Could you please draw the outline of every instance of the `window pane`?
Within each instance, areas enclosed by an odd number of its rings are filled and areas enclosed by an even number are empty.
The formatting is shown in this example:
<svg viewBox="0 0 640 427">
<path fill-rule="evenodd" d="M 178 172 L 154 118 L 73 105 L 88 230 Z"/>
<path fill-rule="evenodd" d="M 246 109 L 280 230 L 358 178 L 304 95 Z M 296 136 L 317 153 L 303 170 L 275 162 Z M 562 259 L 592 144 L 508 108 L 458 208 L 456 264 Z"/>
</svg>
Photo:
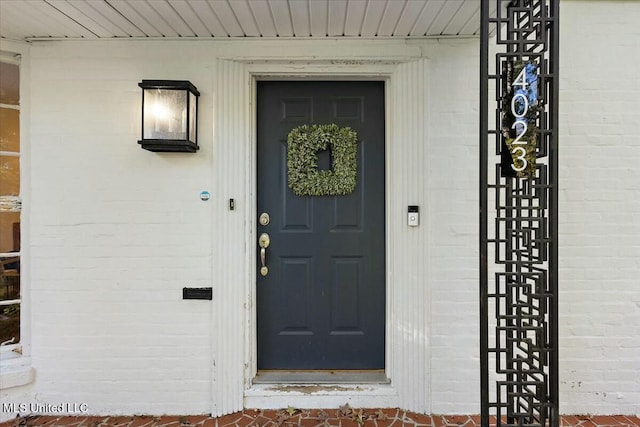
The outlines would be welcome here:
<svg viewBox="0 0 640 427">
<path fill-rule="evenodd" d="M 20 152 L 19 118 L 19 111 L 14 109 L 0 108 L 0 151 L 5 151 Z"/>
<path fill-rule="evenodd" d="M 0 257 L 0 301 L 21 300 L 20 257 L 11 253 L 20 251 L 20 217 L 21 205 L 19 197 L 20 191 L 20 157 L 14 156 L 0 156 L 0 253 L 7 254 Z M 7 106 L 13 106 L 17 108 L 6 108 L 0 107 L 0 151 L 20 153 L 19 66 L 11 63 L 0 62 L 0 104 Z M 0 345 L 15 344 L 20 343 L 20 303 L 8 305 L 0 305 Z"/>
<path fill-rule="evenodd" d="M 0 301 L 16 300 L 20 298 L 20 258 L 16 256 L 14 257 L 4 257 L 0 258 Z M 20 340 L 20 304 L 11 304 L 13 305 L 0 306 L 0 344 L 17 344 Z"/>
<path fill-rule="evenodd" d="M 0 62 L 0 104 L 19 105 L 19 66 L 15 64 Z"/>
<path fill-rule="evenodd" d="M 0 253 L 20 252 L 20 212 L 0 212 Z"/>
<path fill-rule="evenodd" d="M 15 305 L 4 306 L 0 306 L 0 344 L 17 344 L 20 340 L 20 304 L 13 304 Z"/>
<path fill-rule="evenodd" d="M 0 257 L 0 301 L 11 300 L 20 298 L 20 257 L 18 256 Z M 1 306 L 0 307 L 0 314 L 1 312 Z"/>
<path fill-rule="evenodd" d="M 20 166 L 19 157 L 4 156 L 0 156 L 0 196 L 18 196 L 20 192 Z"/>
</svg>

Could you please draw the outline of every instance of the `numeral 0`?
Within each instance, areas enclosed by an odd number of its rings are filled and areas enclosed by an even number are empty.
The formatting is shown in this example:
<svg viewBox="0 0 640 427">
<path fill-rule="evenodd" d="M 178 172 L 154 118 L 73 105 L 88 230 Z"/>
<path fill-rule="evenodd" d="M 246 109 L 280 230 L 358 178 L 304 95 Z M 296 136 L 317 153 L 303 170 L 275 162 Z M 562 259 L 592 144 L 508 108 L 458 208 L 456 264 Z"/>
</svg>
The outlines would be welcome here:
<svg viewBox="0 0 640 427">
<path fill-rule="evenodd" d="M 513 97 L 511 101 L 511 111 L 513 115 L 517 118 L 521 118 L 525 116 L 527 114 L 529 105 L 527 96 L 526 95 L 521 93 L 516 93 Z M 523 101 L 523 106 L 522 110 L 524 110 L 520 113 L 517 112 L 516 103 L 517 99 L 522 99 Z"/>
</svg>

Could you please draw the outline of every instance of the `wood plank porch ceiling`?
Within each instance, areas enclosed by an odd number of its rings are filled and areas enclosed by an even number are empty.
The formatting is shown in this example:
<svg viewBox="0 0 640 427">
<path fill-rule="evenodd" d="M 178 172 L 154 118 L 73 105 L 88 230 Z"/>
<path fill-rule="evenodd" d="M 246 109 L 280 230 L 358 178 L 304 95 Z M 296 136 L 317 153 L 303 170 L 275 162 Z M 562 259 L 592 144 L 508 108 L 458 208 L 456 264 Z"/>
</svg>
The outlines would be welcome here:
<svg viewBox="0 0 640 427">
<path fill-rule="evenodd" d="M 461 37 L 478 35 L 480 24 L 480 0 L 0 0 L 0 37 L 14 40 L 73 39 L 179 38 L 194 39 L 263 38 L 325 38 L 329 37 L 398 38 Z"/>
</svg>

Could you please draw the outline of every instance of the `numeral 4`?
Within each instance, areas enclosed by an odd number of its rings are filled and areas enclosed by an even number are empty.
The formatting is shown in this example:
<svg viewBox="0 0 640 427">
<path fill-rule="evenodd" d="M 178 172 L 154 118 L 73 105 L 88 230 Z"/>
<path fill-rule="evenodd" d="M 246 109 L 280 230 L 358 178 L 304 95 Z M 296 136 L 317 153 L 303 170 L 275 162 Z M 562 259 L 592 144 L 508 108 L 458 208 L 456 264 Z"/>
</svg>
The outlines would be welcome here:
<svg viewBox="0 0 640 427">
<path fill-rule="evenodd" d="M 522 69 L 512 84 L 512 86 L 519 86 L 523 89 L 525 89 L 528 85 L 527 81 L 526 80 L 526 66 L 523 66 Z"/>
</svg>

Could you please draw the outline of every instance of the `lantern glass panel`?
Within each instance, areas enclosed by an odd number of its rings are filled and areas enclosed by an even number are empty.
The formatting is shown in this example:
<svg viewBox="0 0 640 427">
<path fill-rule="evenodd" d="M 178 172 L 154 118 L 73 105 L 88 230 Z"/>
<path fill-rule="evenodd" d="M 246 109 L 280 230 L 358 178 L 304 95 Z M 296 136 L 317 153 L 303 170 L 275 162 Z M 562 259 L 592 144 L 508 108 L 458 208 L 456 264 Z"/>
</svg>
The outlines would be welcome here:
<svg viewBox="0 0 640 427">
<path fill-rule="evenodd" d="M 143 139 L 185 140 L 187 137 L 187 91 L 182 90 L 164 89 L 144 89 L 144 107 Z"/>
<path fill-rule="evenodd" d="M 196 132 L 197 126 L 196 128 L 197 114 L 197 98 L 195 94 L 189 92 L 189 141 L 196 143 Z"/>
</svg>

